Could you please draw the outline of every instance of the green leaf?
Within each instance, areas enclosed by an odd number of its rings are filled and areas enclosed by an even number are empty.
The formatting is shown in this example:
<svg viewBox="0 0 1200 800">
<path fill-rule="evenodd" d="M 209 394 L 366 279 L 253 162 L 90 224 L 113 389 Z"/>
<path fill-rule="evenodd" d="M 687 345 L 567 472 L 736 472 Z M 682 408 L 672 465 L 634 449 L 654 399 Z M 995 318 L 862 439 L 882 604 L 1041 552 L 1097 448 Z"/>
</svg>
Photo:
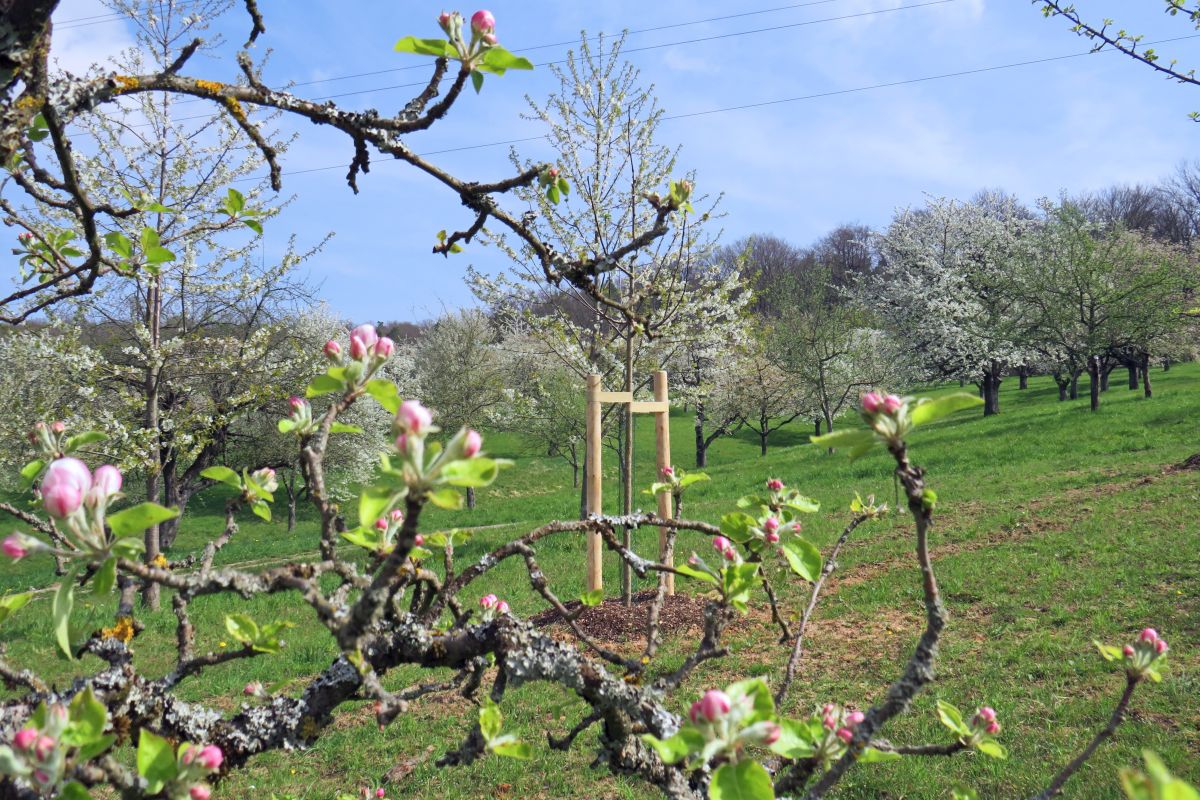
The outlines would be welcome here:
<svg viewBox="0 0 1200 800">
<path fill-rule="evenodd" d="M 148 794 L 154 794 L 160 792 L 167 782 L 175 777 L 178 769 L 176 758 L 171 743 L 143 726 L 139 731 L 137 753 L 137 766 L 138 774 L 146 779 Z"/>
<path fill-rule="evenodd" d="M 937 713 L 942 724 L 953 732 L 962 736 L 966 736 L 970 735 L 970 729 L 964 722 L 961 711 L 953 705 L 939 699 L 936 704 L 937 709 Z"/>
<path fill-rule="evenodd" d="M 395 51 L 427 56 L 457 58 L 459 55 L 457 50 L 449 41 L 442 39 L 422 39 L 411 36 L 407 36 L 399 40 L 394 47 Z"/>
<path fill-rule="evenodd" d="M 470 74 L 472 85 L 477 94 L 480 93 L 484 84 L 484 76 L 482 72 L 478 70 L 473 70 Z"/>
<path fill-rule="evenodd" d="M 693 473 L 688 473 L 681 477 L 679 481 L 681 488 L 686 488 L 696 483 L 700 482 L 709 481 L 710 477 L 705 473 L 691 472 Z"/>
<path fill-rule="evenodd" d="M 52 606 L 52 614 L 54 633 L 56 641 L 60 650 L 69 660 L 73 661 L 74 657 L 71 646 L 70 627 L 70 617 L 73 606 L 73 588 L 77 570 L 73 570 L 63 577 L 59 587 L 54 596 Z"/>
<path fill-rule="evenodd" d="M 644 734 L 641 739 L 653 749 L 665 764 L 673 764 L 685 759 L 691 752 L 697 752 L 703 748 L 705 740 L 702 734 L 693 727 L 685 727 L 673 736 L 665 740 L 661 740 L 650 734 Z"/>
<path fill-rule="evenodd" d="M 368 527 L 361 527 L 342 532 L 341 537 L 352 544 L 362 547 L 369 550 L 375 550 L 379 548 L 382 543 L 382 533 L 372 526 Z"/>
<path fill-rule="evenodd" d="M 580 597 L 582 605 L 589 607 L 599 606 L 604 600 L 604 589 L 597 589 L 585 593 Z"/>
<path fill-rule="evenodd" d="M 751 529 L 757 525 L 757 521 L 749 515 L 741 512 L 734 512 L 721 517 L 720 528 L 723 535 L 737 543 L 747 542 L 752 536 Z"/>
<path fill-rule="evenodd" d="M 485 741 L 490 742 L 500 735 L 502 727 L 502 714 L 497 704 L 490 698 L 485 698 L 479 708 L 478 717 L 481 733 Z"/>
<path fill-rule="evenodd" d="M 551 183 L 546 191 L 546 197 L 550 203 L 556 205 L 560 202 L 561 194 L 556 183 Z"/>
<path fill-rule="evenodd" d="M 738 698 L 745 697 L 751 698 L 753 705 L 752 712 L 742 719 L 742 725 L 748 725 L 761 720 L 773 717 L 775 708 L 773 698 L 767 684 L 760 677 L 739 681 L 729 685 L 726 689 L 727 694 L 736 701 Z"/>
<path fill-rule="evenodd" d="M 130 239 L 124 235 L 118 232 L 110 232 L 104 236 L 106 242 L 113 251 L 124 259 L 130 259 L 133 254 L 133 245 Z"/>
<path fill-rule="evenodd" d="M 93 592 L 98 595 L 108 594 L 113 589 L 116 579 L 116 557 L 111 557 L 106 559 L 96 573 L 93 579 Z"/>
<path fill-rule="evenodd" d="M 723 764 L 714 772 L 709 788 L 709 800 L 774 800 L 773 784 L 765 768 L 758 762 L 751 760 L 743 760 L 733 764 Z"/>
<path fill-rule="evenodd" d="M 223 203 L 224 210 L 232 216 L 237 216 L 245 208 L 245 199 L 243 194 L 239 191 L 233 188 L 229 188 Z"/>
<path fill-rule="evenodd" d="M 292 431 L 296 428 L 296 422 L 290 419 L 284 418 L 277 421 L 277 428 L 280 433 L 286 434 Z"/>
<path fill-rule="evenodd" d="M 45 461 L 41 459 L 37 459 L 28 463 L 21 469 L 20 474 L 22 480 L 21 485 L 23 489 L 29 488 L 41 473 L 46 466 Z"/>
<path fill-rule="evenodd" d="M 909 414 L 910 423 L 914 426 L 924 424 L 949 415 L 958 411 L 979 406 L 984 404 L 983 399 L 976 395 L 963 392 L 960 392 L 934 399 L 922 398 L 916 401 L 916 405 L 910 407 Z"/>
<path fill-rule="evenodd" d="M 401 495 L 395 489 L 388 487 L 373 486 L 361 491 L 359 505 L 359 522 L 362 527 L 371 527 L 381 517 L 388 512 Z"/>
<path fill-rule="evenodd" d="M 117 737 L 113 734 L 109 734 L 102 736 L 87 744 L 80 747 L 76 756 L 77 763 L 85 762 L 109 750 L 116 741 Z"/>
<path fill-rule="evenodd" d="M 402 402 L 396 384 L 390 380 L 376 378 L 368 381 L 364 388 L 389 414 L 396 414 Z"/>
<path fill-rule="evenodd" d="M 1005 747 L 995 740 L 987 739 L 983 739 L 974 746 L 978 751 L 993 758 L 1000 759 L 1007 759 L 1007 751 Z"/>
<path fill-rule="evenodd" d="M 459 487 L 471 487 L 475 488 L 488 486 L 495 481 L 502 466 L 506 466 L 511 462 L 483 457 L 476 457 L 469 459 L 461 459 L 446 464 L 441 471 L 441 477 L 448 484 Z"/>
<path fill-rule="evenodd" d="M 225 615 L 225 627 L 232 638 L 244 644 L 252 644 L 260 638 L 260 632 L 257 624 L 250 616 L 243 614 Z"/>
<path fill-rule="evenodd" d="M 528 743 L 520 741 L 511 736 L 502 736 L 490 746 L 491 751 L 497 755 L 520 760 L 529 760 L 532 756 L 532 749 Z"/>
<path fill-rule="evenodd" d="M 314 378 L 306 388 L 306 397 L 312 398 L 335 392 L 342 391 L 345 383 L 327 374 L 323 374 Z"/>
<path fill-rule="evenodd" d="M 455 489 L 448 486 L 438 490 L 429 492 L 427 496 L 429 501 L 438 507 L 448 510 L 458 510 L 462 508 L 464 503 L 464 497 Z"/>
<path fill-rule="evenodd" d="M 86 445 L 107 440 L 108 438 L 107 434 L 99 431 L 87 431 L 68 438 L 64 444 L 64 450 L 68 452 L 72 452 Z"/>
<path fill-rule="evenodd" d="M 72 746 L 78 746 L 96 741 L 101 738 L 108 718 L 106 707 L 96 699 L 90 686 L 83 691 L 77 694 L 69 704 L 68 713 L 69 724 L 62 736 L 63 743 Z"/>
<path fill-rule="evenodd" d="M 11 615 L 24 606 L 32 599 L 33 595 L 30 591 L 30 593 L 25 593 L 0 597 L 0 624 Z"/>
<path fill-rule="evenodd" d="M 347 433 L 352 434 L 361 433 L 364 431 L 360 426 L 338 422 L 336 421 L 332 423 L 330 430 L 331 433 Z"/>
<path fill-rule="evenodd" d="M 78 782 L 72 781 L 64 785 L 57 796 L 58 800 L 91 800 L 92 797 L 86 788 Z"/>
<path fill-rule="evenodd" d="M 789 497 L 784 504 L 785 507 L 800 513 L 817 513 L 820 509 L 820 503 L 802 495 L 796 494 Z"/>
<path fill-rule="evenodd" d="M 686 564 L 675 566 L 677 572 L 688 577 L 706 582 L 714 585 L 718 585 L 718 581 L 716 577 L 706 572 L 693 568 Z"/>
<path fill-rule="evenodd" d="M 852 459 L 860 457 L 870 450 L 877 441 L 875 433 L 871 430 L 860 428 L 853 428 L 834 431 L 820 436 L 810 436 L 810 440 L 813 444 L 833 449 L 840 448 L 848 448 Z"/>
<path fill-rule="evenodd" d="M 872 747 L 866 747 L 858 759 L 859 763 L 876 763 L 897 760 L 902 757 L 899 753 L 880 750 Z"/>
<path fill-rule="evenodd" d="M 131 536 L 119 539 L 112 544 L 110 551 L 115 555 L 122 558 L 135 558 L 145 551 L 145 545 L 143 537 Z"/>
<path fill-rule="evenodd" d="M 243 488 L 241 479 L 237 472 L 225 466 L 212 466 L 202 471 L 201 476 L 207 479 L 222 483 L 240 491 Z"/>
<path fill-rule="evenodd" d="M 506 49 L 498 45 L 490 48 L 485 52 L 480 69 L 501 75 L 509 69 L 526 70 L 531 70 L 535 67 L 527 58 L 515 55 Z"/>
<path fill-rule="evenodd" d="M 138 533 L 164 521 L 179 517 L 178 509 L 164 507 L 154 502 L 145 502 L 126 509 L 107 516 L 107 522 L 114 535 L 119 538 Z"/>
<path fill-rule="evenodd" d="M 260 499 L 254 502 L 250 507 L 252 512 L 257 516 L 267 522 L 270 522 L 272 518 L 272 513 L 270 507 L 265 501 Z"/>
<path fill-rule="evenodd" d="M 813 736 L 813 732 L 809 722 L 786 719 L 780 719 L 781 736 L 769 747 L 773 752 L 786 758 L 796 760 L 810 758 L 816 753 L 816 746 L 818 739 Z"/>
<path fill-rule="evenodd" d="M 261 236 L 263 232 L 263 226 L 258 220 L 250 218 L 244 218 L 241 223 Z"/>
<path fill-rule="evenodd" d="M 1098 650 L 1102 658 L 1106 661 L 1122 661 L 1124 657 L 1122 649 L 1118 647 L 1103 644 L 1098 641 L 1093 640 L 1093 644 Z"/>
<path fill-rule="evenodd" d="M 780 549 L 793 572 L 808 581 L 815 582 L 819 575 L 822 567 L 823 561 L 820 551 L 812 544 L 805 539 L 795 538 L 780 544 Z"/>
</svg>

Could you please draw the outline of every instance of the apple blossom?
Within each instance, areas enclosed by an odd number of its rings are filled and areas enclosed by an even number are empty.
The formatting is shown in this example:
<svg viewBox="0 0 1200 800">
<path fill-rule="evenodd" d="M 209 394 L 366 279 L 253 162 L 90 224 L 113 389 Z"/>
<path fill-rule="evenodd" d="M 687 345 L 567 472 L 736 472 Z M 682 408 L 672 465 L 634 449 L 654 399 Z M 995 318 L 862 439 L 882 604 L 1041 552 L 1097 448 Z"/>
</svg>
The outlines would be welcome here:
<svg viewBox="0 0 1200 800">
<path fill-rule="evenodd" d="M 335 340 L 330 340 L 323 346 L 323 352 L 328 359 L 335 361 L 339 360 L 342 352 L 342 349 L 339 343 Z"/>
<path fill-rule="evenodd" d="M 123 475 L 117 467 L 110 465 L 103 465 L 96 470 L 94 477 L 94 487 L 102 497 L 109 498 L 121 491 L 123 481 Z"/>
<path fill-rule="evenodd" d="M 478 35 L 489 34 L 495 31 L 495 19 L 491 12 L 487 10 L 478 10 L 471 16 L 471 28 L 474 34 Z"/>
<path fill-rule="evenodd" d="M 375 345 L 374 350 L 374 355 L 379 358 L 384 359 L 390 358 L 394 351 L 394 343 L 389 337 L 381 337 Z"/>
<path fill-rule="evenodd" d="M 767 486 L 769 490 L 774 491 L 780 491 L 784 489 L 784 484 L 781 479 L 772 478 L 767 481 Z"/>
<path fill-rule="evenodd" d="M 368 351 L 368 347 L 360 337 L 355 336 L 351 336 L 350 341 L 350 357 L 356 360 L 361 360 L 367 356 Z"/>
<path fill-rule="evenodd" d="M 28 550 L 25 546 L 23 538 L 18 534 L 14 533 L 5 538 L 0 546 L 5 554 L 15 561 L 20 559 L 28 555 Z"/>
<path fill-rule="evenodd" d="M 764 530 L 769 533 L 775 533 L 779 528 L 781 523 L 777 517 L 771 516 L 766 519 L 763 524 Z"/>
<path fill-rule="evenodd" d="M 50 425 L 51 430 L 56 434 L 60 434 L 64 433 L 66 429 L 66 424 L 62 421 L 55 421 Z"/>
<path fill-rule="evenodd" d="M 189 790 L 189 796 L 190 800 L 209 800 L 211 796 L 211 790 L 203 784 L 195 784 Z"/>
<path fill-rule="evenodd" d="M 422 534 L 417 534 L 414 538 L 414 544 L 417 546 L 422 546 L 424 543 L 424 538 Z"/>
<path fill-rule="evenodd" d="M 728 695 L 720 690 L 713 689 L 705 692 L 700 701 L 700 714 L 707 720 L 711 722 L 716 720 L 729 712 L 731 708 L 731 701 Z"/>
<path fill-rule="evenodd" d="M 71 457 L 65 457 L 52 462 L 48 468 L 41 486 L 44 507 L 51 516 L 59 519 L 67 517 L 79 508 L 85 494 L 92 487 L 92 476 L 86 465 L 78 459 Z"/>
<path fill-rule="evenodd" d="M 480 598 L 479 604 L 482 608 L 487 609 L 494 608 L 498 602 L 498 597 L 494 594 L 488 594 Z"/>
<path fill-rule="evenodd" d="M 389 513 L 389 517 L 392 522 L 398 524 L 403 522 L 404 516 L 403 512 L 399 509 L 394 509 Z"/>
<path fill-rule="evenodd" d="M 379 342 L 380 338 L 374 326 L 370 324 L 362 324 L 355 328 L 351 332 L 351 338 L 357 337 L 363 344 L 368 349 L 372 348 Z"/>
<path fill-rule="evenodd" d="M 883 407 L 886 413 L 890 415 L 894 415 L 898 412 L 902 405 L 902 399 L 898 396 L 893 394 L 889 394 L 884 398 Z"/>
<path fill-rule="evenodd" d="M 463 449 L 464 456 L 468 458 L 472 458 L 480 452 L 482 445 L 482 436 L 476 431 L 472 429 L 468 430 L 464 438 Z"/>
<path fill-rule="evenodd" d="M 672 466 L 666 465 L 661 468 L 659 472 L 662 477 L 668 480 L 674 478 L 674 470 Z"/>
<path fill-rule="evenodd" d="M 502 600 L 497 603 L 496 608 L 497 613 L 502 614 L 508 614 L 510 610 L 509 604 L 505 601 Z"/>
<path fill-rule="evenodd" d="M 30 748 L 36 740 L 38 736 L 38 731 L 33 728 L 23 728 L 14 736 L 13 743 L 14 747 L 20 750 L 26 750 Z"/>
<path fill-rule="evenodd" d="M 432 413 L 416 399 L 410 399 L 403 402 L 397 412 L 397 421 L 406 432 L 419 436 L 427 430 L 432 422 Z"/>
<path fill-rule="evenodd" d="M 868 392 L 863 395 L 861 399 L 861 406 L 864 411 L 869 414 L 876 414 L 882 407 L 884 401 L 878 392 Z"/>
<path fill-rule="evenodd" d="M 374 525 L 375 528 L 382 531 L 386 531 L 389 526 L 388 520 L 383 517 L 377 519 Z"/>
<path fill-rule="evenodd" d="M 206 745 L 200 752 L 198 756 L 199 763 L 209 770 L 217 770 L 223 762 L 224 758 L 222 751 L 217 745 Z"/>
<path fill-rule="evenodd" d="M 44 761 L 52 754 L 58 743 L 53 738 L 43 735 L 38 739 L 34 748 L 34 753 L 38 759 Z"/>
</svg>

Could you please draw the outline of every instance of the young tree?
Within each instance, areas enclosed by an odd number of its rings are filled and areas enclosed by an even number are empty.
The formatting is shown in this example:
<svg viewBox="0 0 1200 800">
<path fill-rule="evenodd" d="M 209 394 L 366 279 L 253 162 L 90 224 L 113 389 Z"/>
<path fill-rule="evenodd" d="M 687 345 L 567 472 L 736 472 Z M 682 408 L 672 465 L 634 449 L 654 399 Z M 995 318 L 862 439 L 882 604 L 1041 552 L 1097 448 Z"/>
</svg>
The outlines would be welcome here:
<svg viewBox="0 0 1200 800">
<path fill-rule="evenodd" d="M 718 380 L 717 393 L 721 407 L 736 409 L 742 424 L 756 433 L 759 439 L 761 455 L 766 455 L 770 435 L 802 416 L 807 417 L 812 414 L 812 404 L 805 388 L 786 372 L 773 348 L 776 337 L 775 332 L 766 324 L 762 324 L 747 333 L 745 343 Z"/>
<path fill-rule="evenodd" d="M 963 378 L 980 381 L 985 415 L 999 413 L 999 386 L 1007 368 L 1024 363 L 1029 355 L 1021 337 L 1025 324 L 1020 296 L 1014 290 L 1017 264 L 1029 241 L 1031 224 L 1011 201 L 982 199 L 967 203 L 932 197 L 924 209 L 899 211 L 886 233 L 878 238 L 883 263 L 879 270 L 882 282 L 862 282 L 860 296 L 863 304 L 874 309 L 917 354 L 926 375 L 942 378 Z"/>
<path fill-rule="evenodd" d="M 551 65 L 559 86 L 544 102 L 530 101 L 530 119 L 542 123 L 560 164 L 552 175 L 571 178 L 572 193 L 560 197 L 556 186 L 548 192 L 531 187 L 516 191 L 534 210 L 527 215 L 528 226 L 561 253 L 581 253 L 587 260 L 611 266 L 591 292 L 547 281 L 536 250 L 504 233 L 493 239 L 515 264 L 511 274 L 491 277 L 472 270 L 469 280 L 475 293 L 507 328 L 538 337 L 581 376 L 595 371 L 630 393 L 646 388 L 652 371 L 666 365 L 673 351 L 698 334 L 714 335 L 710 328 L 724 324 L 736 299 L 736 285 L 709 266 L 710 235 L 705 226 L 712 212 L 690 213 L 668 234 L 650 239 L 658 224 L 655 209 L 665 201 L 661 193 L 676 169 L 678 150 L 658 143 L 657 132 L 663 113 L 652 90 L 642 82 L 639 70 L 620 56 L 624 38 L 592 44 L 586 36 L 562 66 Z M 624 511 L 632 512 L 632 414 L 626 407 L 620 414 L 619 450 Z M 670 186 L 674 197 L 691 194 L 691 179 Z M 643 240 L 648 247 L 631 253 L 624 243 Z M 527 170 L 531 164 L 513 152 L 515 167 Z M 625 568 L 625 596 L 631 596 L 631 576 Z"/>
</svg>

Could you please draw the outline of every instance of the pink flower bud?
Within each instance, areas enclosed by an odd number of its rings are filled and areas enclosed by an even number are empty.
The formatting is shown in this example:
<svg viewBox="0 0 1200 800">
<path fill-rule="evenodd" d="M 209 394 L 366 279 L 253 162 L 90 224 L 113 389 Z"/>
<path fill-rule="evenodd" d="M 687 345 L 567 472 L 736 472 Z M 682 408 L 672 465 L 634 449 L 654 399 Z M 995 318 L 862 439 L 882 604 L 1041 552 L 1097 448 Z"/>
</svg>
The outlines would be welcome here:
<svg viewBox="0 0 1200 800">
<path fill-rule="evenodd" d="M 352 359 L 360 360 L 366 357 L 368 350 L 367 346 L 362 339 L 356 336 L 352 336 L 350 340 L 350 354 Z"/>
<path fill-rule="evenodd" d="M 110 497 L 120 492 L 123 482 L 123 477 L 121 472 L 115 466 L 109 465 L 103 465 L 96 470 L 94 477 L 94 488 L 98 490 L 105 498 Z"/>
<path fill-rule="evenodd" d="M 837 727 L 838 721 L 836 716 L 831 712 L 827 712 L 823 718 L 822 723 L 825 728 L 829 730 L 833 730 Z"/>
<path fill-rule="evenodd" d="M 836 731 L 835 735 L 845 743 L 849 743 L 852 741 L 854 734 L 849 728 L 843 727 Z"/>
<path fill-rule="evenodd" d="M 406 432 L 418 436 L 425 432 L 432 423 L 432 416 L 430 411 L 417 400 L 411 399 L 403 402 L 397 412 L 397 421 Z"/>
<path fill-rule="evenodd" d="M 389 337 L 381 337 L 375 345 L 374 350 L 375 356 L 382 359 L 390 358 L 394 351 L 394 343 Z"/>
<path fill-rule="evenodd" d="M 482 608 L 487 609 L 494 608 L 499 601 L 497 596 L 494 594 L 490 594 L 480 597 L 479 604 Z"/>
<path fill-rule="evenodd" d="M 802 530 L 802 522 L 797 521 L 792 524 L 792 530 L 798 533 Z"/>
<path fill-rule="evenodd" d="M 16 561 L 28 555 L 28 550 L 24 543 L 23 538 L 18 534 L 14 533 L 5 538 L 0 546 L 3 550 L 4 554 Z"/>
<path fill-rule="evenodd" d="M 337 360 L 341 355 L 342 349 L 339 343 L 335 340 L 330 340 L 324 345 L 323 352 L 326 357 L 332 360 Z"/>
<path fill-rule="evenodd" d="M 775 743 L 781 738 L 782 730 L 778 724 L 772 722 L 767 732 L 762 741 L 763 744 L 768 746 Z"/>
<path fill-rule="evenodd" d="M 205 784 L 195 784 L 189 790 L 189 796 L 190 800 L 208 800 L 211 796 L 211 791 Z"/>
<path fill-rule="evenodd" d="M 417 546 L 422 546 L 424 543 L 424 539 L 421 534 L 417 534 L 414 538 L 414 544 Z"/>
<path fill-rule="evenodd" d="M 36 740 L 38 736 L 38 730 L 31 728 L 23 728 L 14 736 L 13 743 L 14 747 L 19 750 L 26 750 L 30 748 Z"/>
<path fill-rule="evenodd" d="M 374 326 L 369 324 L 364 324 L 354 328 L 351 332 L 351 337 L 356 337 L 360 339 L 365 347 L 369 349 L 373 347 L 379 342 L 380 338 Z"/>
<path fill-rule="evenodd" d="M 722 690 L 707 690 L 700 700 L 700 712 L 703 717 L 710 722 L 714 721 L 728 713 L 731 708 L 731 699 Z"/>
<path fill-rule="evenodd" d="M 763 524 L 764 530 L 769 533 L 777 531 L 780 526 L 780 520 L 773 516 L 766 519 Z"/>
<path fill-rule="evenodd" d="M 33 775 L 36 782 L 43 785 L 47 785 L 51 783 L 51 778 L 49 774 L 43 770 L 38 769 L 34 771 Z"/>
<path fill-rule="evenodd" d="M 471 16 L 471 30 L 477 35 L 492 33 L 495 28 L 495 20 L 491 12 L 486 10 L 478 10 Z"/>
<path fill-rule="evenodd" d="M 985 730 L 988 734 L 995 735 L 1000 731 L 1001 727 L 998 722 L 992 721 L 994 722 L 989 723 Z"/>
<path fill-rule="evenodd" d="M 389 513 L 389 517 L 392 522 L 398 524 L 403 522 L 404 518 L 403 512 L 399 509 L 394 509 Z"/>
<path fill-rule="evenodd" d="M 687 560 L 689 565 L 696 566 L 700 563 L 700 559 L 696 553 L 692 553 Z"/>
<path fill-rule="evenodd" d="M 1122 651 L 1125 657 L 1133 657 L 1135 654 L 1135 650 L 1133 646 L 1128 644 L 1124 646 Z"/>
<path fill-rule="evenodd" d="M 77 458 L 67 457 L 51 462 L 41 485 L 44 506 L 49 514 L 56 518 L 64 518 L 79 508 L 85 494 L 92 487 L 92 476 L 86 465 Z"/>
<path fill-rule="evenodd" d="M 548 169 L 548 174 L 550 178 L 558 178 L 560 174 L 560 171 L 558 167 L 552 167 Z"/>
<path fill-rule="evenodd" d="M 865 719 L 865 714 L 860 711 L 854 711 L 847 715 L 847 720 L 850 726 L 855 726 L 862 723 Z"/>
<path fill-rule="evenodd" d="M 289 407 L 293 415 L 301 413 L 308 404 L 305 399 L 295 395 L 289 397 Z"/>
<path fill-rule="evenodd" d="M 660 476 L 667 479 L 671 479 L 674 475 L 674 470 L 672 466 L 668 465 L 664 466 L 660 469 Z"/>
<path fill-rule="evenodd" d="M 58 434 L 62 434 L 66 429 L 65 423 L 62 421 L 54 421 L 50 427 L 53 433 Z"/>
<path fill-rule="evenodd" d="M 689 717 L 693 723 L 698 723 L 701 712 L 701 701 L 696 701 L 691 706 L 689 710 Z"/>
<path fill-rule="evenodd" d="M 722 551 L 722 556 L 727 560 L 732 561 L 736 560 L 737 556 L 737 552 L 735 548 L 731 545 Z"/>
<path fill-rule="evenodd" d="M 888 394 L 883 401 L 883 407 L 886 413 L 890 415 L 896 414 L 902 405 L 902 401 L 900 397 L 893 394 Z"/>
<path fill-rule="evenodd" d="M 385 798 L 385 790 L 382 788 L 378 788 L 375 793 L 375 798 Z"/>
<path fill-rule="evenodd" d="M 978 709 L 977 714 L 981 719 L 987 722 L 994 722 L 997 717 L 995 710 L 993 708 L 984 706 Z"/>
<path fill-rule="evenodd" d="M 722 552 L 729 548 L 732 542 L 723 536 L 715 536 L 712 541 L 712 545 L 715 550 Z"/>
<path fill-rule="evenodd" d="M 207 769 L 215 771 L 219 769 L 224 760 L 222 750 L 217 745 L 206 745 L 200 752 L 198 758 L 199 763 Z"/>
<path fill-rule="evenodd" d="M 243 695 L 254 697 L 264 692 L 264 687 L 262 683 L 258 681 L 253 681 L 246 684 L 243 690 Z"/>
<path fill-rule="evenodd" d="M 481 38 L 483 42 L 489 46 L 494 46 L 498 43 L 498 39 L 494 34 L 488 33 L 489 34 L 484 34 Z"/>
<path fill-rule="evenodd" d="M 465 457 L 472 458 L 480 452 L 482 445 L 482 436 L 476 431 L 472 429 L 465 434 L 463 445 L 463 453 Z"/>
<path fill-rule="evenodd" d="M 389 525 L 388 520 L 382 516 L 375 521 L 374 526 L 377 530 L 384 531 L 388 529 Z"/>
<path fill-rule="evenodd" d="M 822 710 L 822 714 L 827 715 L 832 714 L 836 709 L 835 705 L 831 703 L 828 703 L 823 706 Z"/>
<path fill-rule="evenodd" d="M 1159 638 L 1155 643 L 1155 652 L 1160 655 L 1166 653 L 1169 648 L 1167 644 L 1164 639 Z"/>
<path fill-rule="evenodd" d="M 508 614 L 510 610 L 509 604 L 506 601 L 500 600 L 496 606 L 497 613 L 502 614 Z"/>
<path fill-rule="evenodd" d="M 448 12 L 442 11 L 438 18 L 438 23 L 444 30 L 449 25 L 452 15 Z"/>
<path fill-rule="evenodd" d="M 779 479 L 772 478 L 767 481 L 767 486 L 769 490 L 774 491 L 781 491 L 784 487 L 783 482 Z"/>
<path fill-rule="evenodd" d="M 883 398 L 876 392 L 867 392 L 861 398 L 861 405 L 863 410 L 869 414 L 874 414 L 879 411 L 883 404 Z"/>
<path fill-rule="evenodd" d="M 773 544 L 777 544 L 780 540 L 780 535 L 775 531 L 770 531 L 765 534 L 765 539 L 768 543 Z"/>
<path fill-rule="evenodd" d="M 1151 643 L 1155 642 L 1159 638 L 1155 629 L 1149 627 L 1144 629 L 1143 629 L 1140 635 L 1140 639 L 1142 642 Z"/>
<path fill-rule="evenodd" d="M 405 454 L 407 450 L 407 437 L 405 434 L 401 434 L 396 437 L 395 444 L 397 451 L 401 454 Z"/>
<path fill-rule="evenodd" d="M 54 739 L 48 736 L 41 736 L 37 741 L 34 750 L 35 755 L 38 760 L 43 761 L 47 759 L 54 751 L 57 743 Z"/>
</svg>

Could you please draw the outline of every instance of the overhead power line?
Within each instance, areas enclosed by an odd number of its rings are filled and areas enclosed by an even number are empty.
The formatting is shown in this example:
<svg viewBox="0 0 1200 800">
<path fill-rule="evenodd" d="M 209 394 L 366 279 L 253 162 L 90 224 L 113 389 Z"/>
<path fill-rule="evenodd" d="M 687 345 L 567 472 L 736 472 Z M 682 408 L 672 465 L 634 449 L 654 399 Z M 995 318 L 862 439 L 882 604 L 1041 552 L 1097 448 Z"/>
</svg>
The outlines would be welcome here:
<svg viewBox="0 0 1200 800">
<path fill-rule="evenodd" d="M 663 121 L 683 119 L 850 94 L 946 79 L 962 77 L 1015 68 L 1050 63 L 1103 53 L 1116 52 L 1110 50 L 1087 51 L 1013 62 L 1002 64 L 848 88 L 790 97 L 662 116 Z M 546 139 L 545 135 L 533 136 L 429 151 L 417 154 L 422 157 L 529 142 Z M 347 170 L 347 163 L 282 172 L 282 176 L 291 176 L 338 169 Z M 1158 45 L 1200 38 L 1200 33 L 1143 43 L 1147 45 Z M 239 178 L 238 181 L 261 180 L 263 176 Z"/>
</svg>

